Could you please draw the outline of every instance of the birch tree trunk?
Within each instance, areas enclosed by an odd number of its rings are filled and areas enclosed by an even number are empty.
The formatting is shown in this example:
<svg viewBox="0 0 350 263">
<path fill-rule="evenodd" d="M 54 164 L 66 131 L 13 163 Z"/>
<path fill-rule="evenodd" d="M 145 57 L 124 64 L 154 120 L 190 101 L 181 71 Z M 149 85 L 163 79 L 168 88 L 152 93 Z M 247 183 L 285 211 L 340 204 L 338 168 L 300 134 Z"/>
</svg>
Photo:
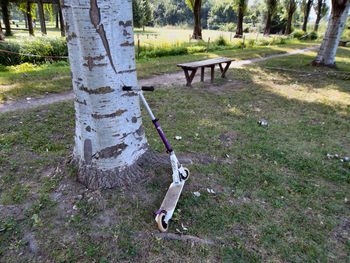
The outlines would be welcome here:
<svg viewBox="0 0 350 263">
<path fill-rule="evenodd" d="M 130 0 L 60 0 L 66 26 L 66 30 L 73 85 L 75 96 L 76 127 L 75 132 L 74 161 L 78 166 L 78 180 L 89 188 L 96 189 L 130 185 L 139 180 L 143 173 L 140 165 L 147 157 L 148 144 L 144 132 L 142 124 L 139 101 L 137 93 L 121 91 L 124 85 L 131 86 L 137 86 L 132 17 L 132 4 Z"/>
<path fill-rule="evenodd" d="M 350 4 L 350 0 L 332 0 L 332 9 L 330 17 L 328 22 L 327 29 L 325 34 L 320 48 L 316 57 L 311 64 L 315 66 L 321 66 L 336 67 L 335 58 L 336 53 L 341 35 L 343 31 L 349 11 Z"/>
</svg>

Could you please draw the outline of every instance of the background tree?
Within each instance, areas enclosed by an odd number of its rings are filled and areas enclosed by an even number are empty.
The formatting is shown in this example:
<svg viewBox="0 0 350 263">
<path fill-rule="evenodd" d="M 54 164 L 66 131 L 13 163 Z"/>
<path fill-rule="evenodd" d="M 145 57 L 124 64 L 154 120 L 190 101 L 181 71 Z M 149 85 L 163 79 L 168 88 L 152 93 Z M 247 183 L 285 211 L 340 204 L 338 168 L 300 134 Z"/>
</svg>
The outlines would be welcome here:
<svg viewBox="0 0 350 263">
<path fill-rule="evenodd" d="M 220 25 L 236 22 L 238 18 L 236 8 L 233 0 L 225 0 L 223 1 L 219 1 L 215 3 L 212 7 L 209 12 L 208 25 L 209 23 L 210 28 L 215 30 L 220 28 Z"/>
<path fill-rule="evenodd" d="M 79 6 L 75 4 L 76 0 L 64 0 L 63 11 L 67 27 L 69 59 L 72 73 L 72 80 L 75 97 L 74 105 L 76 114 L 75 137 L 73 160 L 78 168 L 78 180 L 91 189 L 119 187 L 135 183 L 143 176 L 142 163 L 153 155 L 148 153 L 149 147 L 143 130 L 138 93 L 121 91 L 123 86 L 137 86 L 133 29 L 132 18 L 132 3 L 128 0 L 79 0 Z"/>
<path fill-rule="evenodd" d="M 196 39 L 202 39 L 201 20 L 201 10 L 202 0 L 186 0 L 189 7 L 193 12 L 194 16 L 194 23 L 193 38 Z"/>
<path fill-rule="evenodd" d="M 37 0 L 37 10 L 39 14 L 40 24 L 40 26 L 42 34 L 46 35 L 47 34 L 45 18 L 44 9 L 43 1 L 41 0 Z"/>
<path fill-rule="evenodd" d="M 34 31 L 32 17 L 31 2 L 30 4 L 29 0 L 26 0 L 25 5 L 26 14 L 27 20 L 28 25 L 29 35 L 33 35 L 34 37 Z"/>
<path fill-rule="evenodd" d="M 152 8 L 148 0 L 143 0 L 141 1 L 142 15 L 143 13 L 142 20 L 142 25 L 143 27 L 150 24 L 153 20 L 153 13 Z"/>
<path fill-rule="evenodd" d="M 286 0 L 283 2 L 286 10 L 287 18 L 287 22 L 285 31 L 285 35 L 287 35 L 291 34 L 292 30 L 292 24 L 293 16 L 297 8 L 297 4 L 296 0 Z"/>
<path fill-rule="evenodd" d="M 336 53 L 341 35 L 344 29 L 348 15 L 349 11 L 350 4 L 350 0 L 332 0 L 332 8 L 326 31 L 321 46 L 315 59 L 313 60 L 312 65 L 317 66 L 321 66 L 336 67 L 335 58 Z"/>
<path fill-rule="evenodd" d="M 237 37 L 239 38 L 243 36 L 243 18 L 247 11 L 247 4 L 248 0 L 235 0 L 235 4 L 236 8 L 238 11 L 237 26 L 236 33 L 234 37 L 237 38 Z"/>
<path fill-rule="evenodd" d="M 153 14 L 151 6 L 148 0 L 133 0 L 132 3 L 133 16 L 134 26 L 137 27 L 143 27 L 147 25 L 153 21 Z"/>
<path fill-rule="evenodd" d="M 0 22 L 0 41 L 4 41 L 5 39 L 2 29 L 1 19 Z"/>
<path fill-rule="evenodd" d="M 264 35 L 268 35 L 270 34 L 271 26 L 272 17 L 275 15 L 278 9 L 278 4 L 279 4 L 278 0 L 265 0 L 267 11 L 266 23 L 264 31 Z"/>
<path fill-rule="evenodd" d="M 313 2 L 313 0 L 303 0 L 302 3 L 303 17 L 303 24 L 302 29 L 305 33 L 307 30 L 307 25 L 310 12 Z"/>
<path fill-rule="evenodd" d="M 326 0 L 317 0 L 317 1 L 314 5 L 314 9 L 317 16 L 316 19 L 314 27 L 314 31 L 316 32 L 318 31 L 319 23 L 322 18 L 326 16 L 329 10 L 329 8 L 327 4 L 326 5 Z"/>
<path fill-rule="evenodd" d="M 5 34 L 6 36 L 10 36 L 12 35 L 10 21 L 10 14 L 8 6 L 9 6 L 9 0 L 1 0 L 1 8 L 2 12 L 3 20 L 5 27 Z"/>
</svg>

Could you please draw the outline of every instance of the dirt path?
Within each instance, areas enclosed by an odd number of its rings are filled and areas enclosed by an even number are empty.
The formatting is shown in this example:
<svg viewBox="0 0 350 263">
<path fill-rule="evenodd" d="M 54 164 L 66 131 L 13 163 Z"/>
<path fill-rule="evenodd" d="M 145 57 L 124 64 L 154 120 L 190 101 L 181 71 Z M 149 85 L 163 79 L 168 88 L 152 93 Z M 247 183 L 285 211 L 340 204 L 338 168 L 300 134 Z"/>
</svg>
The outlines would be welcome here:
<svg viewBox="0 0 350 263">
<path fill-rule="evenodd" d="M 32 108 L 44 105 L 51 104 L 55 102 L 63 101 L 75 98 L 74 97 L 73 91 L 68 91 L 60 93 L 51 94 L 38 98 L 29 98 L 9 101 L 0 104 L 0 113 L 22 109 Z M 146 79 L 139 79 L 139 86 L 153 86 L 157 87 L 164 86 L 169 86 L 181 83 L 186 84 L 185 79 L 183 71 L 179 72 L 168 74 L 154 76 L 150 78 Z M 247 60 L 236 61 L 231 64 L 230 68 L 239 67 L 244 65 L 269 59 L 277 57 L 289 56 L 294 54 L 306 52 L 315 49 L 319 46 L 309 47 L 310 48 L 300 49 L 296 50 L 285 53 Z M 197 74 L 193 81 L 193 83 L 200 81 L 200 74 Z"/>
</svg>

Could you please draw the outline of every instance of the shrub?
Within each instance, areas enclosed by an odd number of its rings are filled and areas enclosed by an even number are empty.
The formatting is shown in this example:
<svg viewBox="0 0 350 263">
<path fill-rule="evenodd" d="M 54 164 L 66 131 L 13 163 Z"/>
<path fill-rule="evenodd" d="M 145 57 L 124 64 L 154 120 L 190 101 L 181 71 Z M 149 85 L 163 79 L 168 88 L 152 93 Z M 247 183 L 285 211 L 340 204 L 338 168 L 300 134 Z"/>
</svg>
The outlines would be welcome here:
<svg viewBox="0 0 350 263">
<path fill-rule="evenodd" d="M 226 46 L 227 44 L 227 42 L 225 38 L 221 35 L 220 37 L 215 40 L 215 44 L 219 46 Z"/>
<path fill-rule="evenodd" d="M 255 39 L 249 39 L 248 41 L 248 45 L 249 47 L 253 47 L 257 44 L 256 43 Z"/>
<path fill-rule="evenodd" d="M 313 31 L 309 34 L 310 41 L 311 40 L 315 40 L 319 37 L 318 36 L 317 32 Z"/>
<path fill-rule="evenodd" d="M 232 22 L 231 23 L 227 23 L 220 25 L 219 29 L 220 31 L 233 32 L 236 30 L 236 24 Z"/>
<path fill-rule="evenodd" d="M 191 47 L 188 47 L 187 50 L 189 54 L 204 52 L 206 52 L 206 47 L 204 46 L 195 46 Z"/>
<path fill-rule="evenodd" d="M 303 35 L 304 37 L 305 32 L 301 30 L 297 30 L 292 33 L 292 37 L 295 38 L 300 39 Z"/>
<path fill-rule="evenodd" d="M 12 41 L 5 43 L 0 43 L 0 48 L 6 50 L 14 52 L 26 54 L 30 54 L 42 56 L 68 56 L 67 44 L 65 40 L 60 38 L 34 37 L 28 37 L 16 42 Z M 35 63 L 42 63 L 47 61 L 51 61 L 53 59 L 43 57 L 39 57 L 27 56 L 12 54 L 4 53 L 0 53 L 0 63 L 7 66 L 21 64 L 26 62 Z"/>
<path fill-rule="evenodd" d="M 281 44 L 282 45 L 287 43 L 287 42 L 286 38 L 278 37 L 275 39 L 274 38 L 273 44 L 277 45 Z"/>
<path fill-rule="evenodd" d="M 21 59 L 19 55 L 2 52 L 0 52 L 0 64 L 6 66 L 12 65 L 16 65 L 21 63 Z M 12 52 L 20 53 L 20 46 L 18 43 L 14 42 L 7 42 L 3 43 L 0 43 L 0 49 Z"/>
</svg>

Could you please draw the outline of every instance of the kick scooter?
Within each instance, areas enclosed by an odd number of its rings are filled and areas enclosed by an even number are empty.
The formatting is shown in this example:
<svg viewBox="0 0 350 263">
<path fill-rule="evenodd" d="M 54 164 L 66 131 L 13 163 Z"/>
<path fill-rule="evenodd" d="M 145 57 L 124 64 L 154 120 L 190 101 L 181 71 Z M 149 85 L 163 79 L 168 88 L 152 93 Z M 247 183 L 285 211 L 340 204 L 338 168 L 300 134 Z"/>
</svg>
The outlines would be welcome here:
<svg viewBox="0 0 350 263">
<path fill-rule="evenodd" d="M 155 89 L 152 87 L 134 87 L 124 86 L 123 89 L 125 91 L 139 91 L 138 95 L 141 99 L 147 111 L 151 118 L 153 123 L 165 146 L 167 152 L 170 156 L 170 160 L 172 169 L 172 177 L 173 181 L 170 186 L 159 209 L 156 213 L 155 221 L 157 222 L 159 230 L 162 232 L 166 232 L 168 228 L 169 220 L 171 219 L 182 191 L 185 182 L 189 177 L 190 173 L 188 169 L 182 166 L 178 160 L 174 152 L 168 142 L 158 122 L 159 119 L 155 118 L 146 100 L 143 95 L 142 91 L 152 91 Z"/>
</svg>

